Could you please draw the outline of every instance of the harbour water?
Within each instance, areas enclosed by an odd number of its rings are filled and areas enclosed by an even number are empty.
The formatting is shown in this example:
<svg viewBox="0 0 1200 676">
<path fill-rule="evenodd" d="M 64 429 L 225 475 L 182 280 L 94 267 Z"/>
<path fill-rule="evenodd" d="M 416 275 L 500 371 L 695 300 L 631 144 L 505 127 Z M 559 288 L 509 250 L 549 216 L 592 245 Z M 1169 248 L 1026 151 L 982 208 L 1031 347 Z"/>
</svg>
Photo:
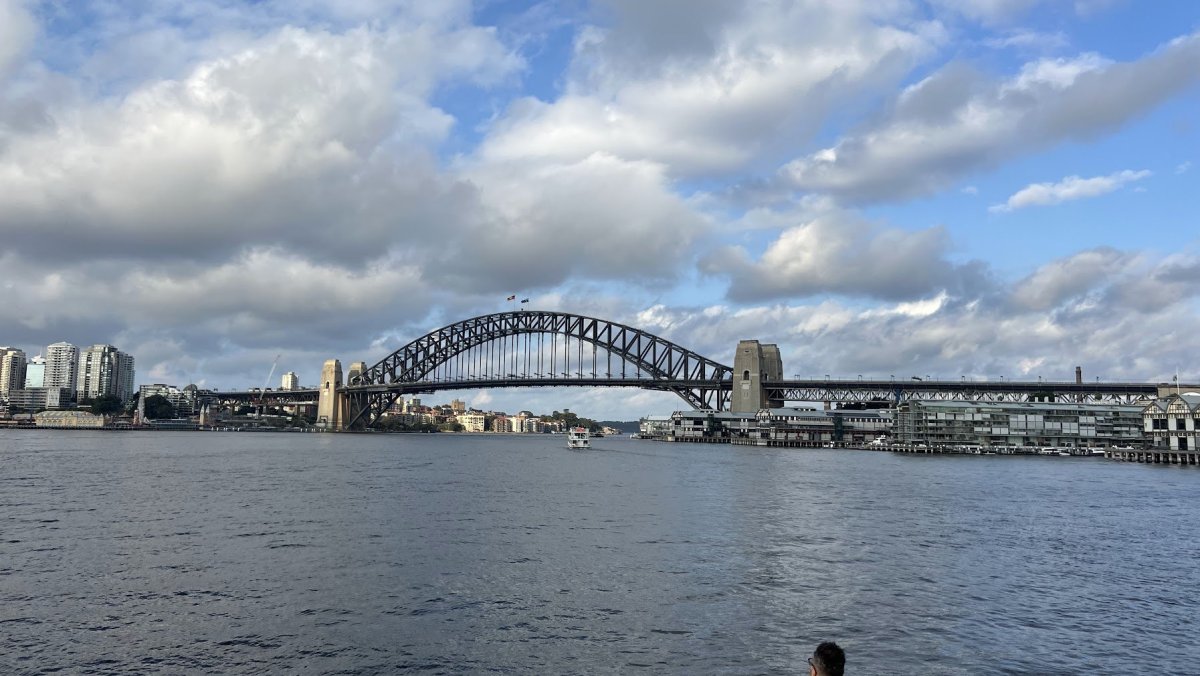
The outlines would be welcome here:
<svg viewBox="0 0 1200 676">
<path fill-rule="evenodd" d="M 568 451 L 561 436 L 363 435 L 0 431 L 0 673 L 264 673 L 673 673 L 806 674 L 805 659 L 821 640 L 836 640 L 846 649 L 852 674 L 984 674 L 1199 673 L 1200 471 L 1193 467 L 1135 465 L 1088 458 L 903 455 L 838 449 L 768 449 L 595 438 L 590 451 Z"/>
</svg>

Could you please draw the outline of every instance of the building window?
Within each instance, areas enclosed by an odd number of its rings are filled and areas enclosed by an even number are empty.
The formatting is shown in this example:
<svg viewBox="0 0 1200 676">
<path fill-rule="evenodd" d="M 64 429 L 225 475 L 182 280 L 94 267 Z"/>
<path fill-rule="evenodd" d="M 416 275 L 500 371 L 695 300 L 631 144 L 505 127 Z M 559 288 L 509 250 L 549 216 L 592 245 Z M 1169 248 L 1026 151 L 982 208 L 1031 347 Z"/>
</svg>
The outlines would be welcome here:
<svg viewBox="0 0 1200 676">
<path fill-rule="evenodd" d="M 744 370 L 743 375 L 743 380 L 747 380 L 747 382 L 750 378 L 750 374 L 749 370 Z"/>
</svg>

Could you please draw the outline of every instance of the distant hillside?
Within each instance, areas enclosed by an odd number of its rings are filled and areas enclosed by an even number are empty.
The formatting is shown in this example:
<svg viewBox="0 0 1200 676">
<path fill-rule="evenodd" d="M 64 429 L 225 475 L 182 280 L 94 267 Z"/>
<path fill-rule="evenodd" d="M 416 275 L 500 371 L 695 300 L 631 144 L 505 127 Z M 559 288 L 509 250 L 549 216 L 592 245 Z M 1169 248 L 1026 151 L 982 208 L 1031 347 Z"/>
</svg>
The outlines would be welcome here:
<svg viewBox="0 0 1200 676">
<path fill-rule="evenodd" d="M 624 433 L 629 434 L 637 433 L 639 430 L 639 421 L 620 421 L 604 420 L 602 421 L 598 421 L 600 425 L 615 428 L 620 430 Z"/>
</svg>

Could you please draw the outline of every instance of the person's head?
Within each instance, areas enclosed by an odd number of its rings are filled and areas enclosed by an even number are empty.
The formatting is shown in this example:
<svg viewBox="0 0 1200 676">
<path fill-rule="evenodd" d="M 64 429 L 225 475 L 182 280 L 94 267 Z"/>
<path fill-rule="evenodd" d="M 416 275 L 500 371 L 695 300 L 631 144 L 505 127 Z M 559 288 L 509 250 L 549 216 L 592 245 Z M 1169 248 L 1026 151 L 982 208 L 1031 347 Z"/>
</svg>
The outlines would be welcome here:
<svg viewBox="0 0 1200 676">
<path fill-rule="evenodd" d="M 835 642 L 823 642 L 818 646 L 808 661 L 810 666 L 810 676 L 843 676 L 845 660 L 844 652 Z"/>
</svg>

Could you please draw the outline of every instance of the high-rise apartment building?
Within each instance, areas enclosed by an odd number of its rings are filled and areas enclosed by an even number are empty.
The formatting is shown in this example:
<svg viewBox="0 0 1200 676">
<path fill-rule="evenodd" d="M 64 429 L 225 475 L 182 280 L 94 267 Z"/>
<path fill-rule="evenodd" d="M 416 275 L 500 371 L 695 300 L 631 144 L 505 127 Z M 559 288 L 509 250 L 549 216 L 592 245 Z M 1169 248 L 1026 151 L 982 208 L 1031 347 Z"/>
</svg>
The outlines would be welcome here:
<svg viewBox="0 0 1200 676">
<path fill-rule="evenodd" d="M 60 342 L 50 345 L 46 348 L 44 386 L 51 388 L 68 388 L 73 395 L 77 389 L 79 354 L 79 349 L 70 343 Z"/>
<path fill-rule="evenodd" d="M 18 390 L 24 387 L 26 371 L 26 356 L 23 350 L 10 347 L 0 347 L 0 395 L 6 399 L 10 390 Z"/>
<path fill-rule="evenodd" d="M 24 388 L 40 388 L 44 387 L 44 379 L 46 364 L 46 360 L 39 355 L 32 358 L 26 366 L 25 384 Z"/>
<path fill-rule="evenodd" d="M 96 344 L 83 351 L 80 357 L 77 379 L 77 396 L 81 399 L 91 400 L 104 395 L 115 395 L 123 401 L 130 401 L 133 395 L 134 375 L 134 358 L 110 345 Z"/>
<path fill-rule="evenodd" d="M 287 391 L 295 390 L 299 389 L 299 382 L 297 374 L 290 371 L 282 375 L 281 389 Z"/>
</svg>

